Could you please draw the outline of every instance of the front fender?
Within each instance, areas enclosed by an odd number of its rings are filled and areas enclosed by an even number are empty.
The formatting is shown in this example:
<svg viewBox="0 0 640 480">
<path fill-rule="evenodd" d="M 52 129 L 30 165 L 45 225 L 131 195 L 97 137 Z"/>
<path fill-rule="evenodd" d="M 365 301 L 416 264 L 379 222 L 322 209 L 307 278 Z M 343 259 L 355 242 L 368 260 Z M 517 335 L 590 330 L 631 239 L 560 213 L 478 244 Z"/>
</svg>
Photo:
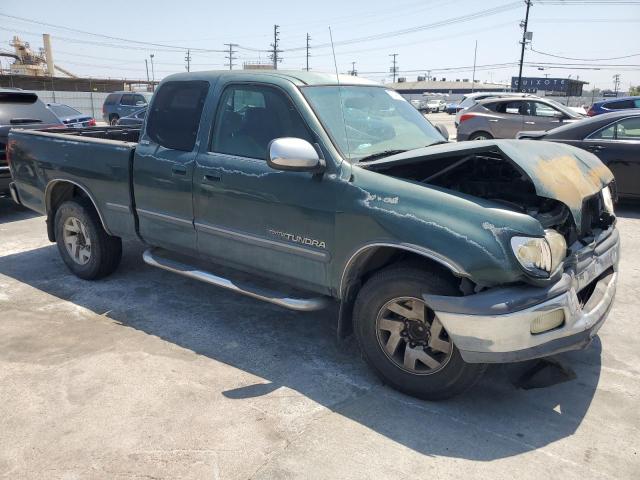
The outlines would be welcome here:
<svg viewBox="0 0 640 480">
<path fill-rule="evenodd" d="M 354 255 L 366 245 L 376 243 L 391 245 L 410 245 L 433 254 L 456 268 L 450 268 L 455 275 L 467 277 L 479 285 L 486 286 L 515 282 L 524 278 L 524 273 L 511 252 L 509 242 L 512 235 L 544 236 L 544 232 L 539 222 L 530 216 L 504 209 L 497 203 L 430 186 L 414 183 L 353 166 L 351 178 L 346 187 L 348 211 L 338 213 L 336 220 L 336 256 L 338 271 L 333 273 L 341 277 Z"/>
</svg>

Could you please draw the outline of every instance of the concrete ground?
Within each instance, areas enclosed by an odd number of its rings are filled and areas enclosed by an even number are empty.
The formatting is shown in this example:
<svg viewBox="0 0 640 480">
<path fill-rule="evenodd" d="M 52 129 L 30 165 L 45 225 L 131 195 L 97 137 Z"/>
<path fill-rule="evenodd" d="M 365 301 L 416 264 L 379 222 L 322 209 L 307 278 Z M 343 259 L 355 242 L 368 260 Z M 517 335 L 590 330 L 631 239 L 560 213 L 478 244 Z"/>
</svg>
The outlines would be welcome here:
<svg viewBox="0 0 640 480">
<path fill-rule="evenodd" d="M 575 371 L 576 378 L 544 388 L 524 390 L 511 381 L 531 365 L 493 366 L 478 386 L 463 397 L 440 403 L 422 402 L 384 387 L 366 368 L 353 342 L 337 344 L 333 312 L 296 314 L 144 265 L 139 244 L 127 244 L 122 264 L 113 276 L 97 282 L 85 282 L 71 275 L 46 237 L 43 218 L 0 200 L 0 478 L 13 479 L 218 479 L 426 479 L 488 478 L 493 479 L 640 479 L 640 339 L 637 314 L 640 309 L 640 206 L 620 209 L 623 256 L 618 297 L 609 319 L 589 349 L 556 357 L 566 368 Z"/>
<path fill-rule="evenodd" d="M 449 141 L 456 141 L 456 128 L 454 123 L 455 119 L 455 115 L 450 115 L 443 112 L 437 113 L 431 113 L 425 114 L 425 117 L 433 124 L 441 123 L 446 127 L 449 133 Z"/>
</svg>

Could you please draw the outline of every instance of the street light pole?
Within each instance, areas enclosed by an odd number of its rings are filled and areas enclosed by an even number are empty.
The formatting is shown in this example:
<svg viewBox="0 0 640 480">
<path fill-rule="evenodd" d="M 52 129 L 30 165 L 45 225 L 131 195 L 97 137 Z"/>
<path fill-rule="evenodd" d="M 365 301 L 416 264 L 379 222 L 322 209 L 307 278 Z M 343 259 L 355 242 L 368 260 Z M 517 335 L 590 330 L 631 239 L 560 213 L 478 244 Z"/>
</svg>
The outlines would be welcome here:
<svg viewBox="0 0 640 480">
<path fill-rule="evenodd" d="M 477 47 L 478 43 L 476 39 L 475 43 L 474 58 L 473 70 L 472 79 L 472 85 L 471 90 L 472 94 L 474 92 L 475 82 L 476 61 L 477 59 Z"/>
<path fill-rule="evenodd" d="M 151 67 L 152 73 L 152 87 L 155 92 L 155 76 L 154 67 L 154 63 L 153 58 L 154 60 L 154 54 L 150 54 Z"/>
</svg>

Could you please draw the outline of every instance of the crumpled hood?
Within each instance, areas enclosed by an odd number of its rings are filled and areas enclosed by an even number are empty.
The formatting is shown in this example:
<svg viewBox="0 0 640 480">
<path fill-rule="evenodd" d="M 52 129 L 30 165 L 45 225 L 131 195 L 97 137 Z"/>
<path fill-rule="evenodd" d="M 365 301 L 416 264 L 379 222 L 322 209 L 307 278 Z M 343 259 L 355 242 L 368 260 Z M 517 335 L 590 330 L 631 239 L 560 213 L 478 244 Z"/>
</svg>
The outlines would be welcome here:
<svg viewBox="0 0 640 480">
<path fill-rule="evenodd" d="M 562 202 L 569 208 L 577 225 L 580 226 L 582 221 L 582 208 L 584 199 L 596 194 L 613 181 L 613 174 L 596 156 L 584 150 L 564 144 L 543 141 L 523 140 L 485 140 L 443 144 L 409 151 L 364 164 L 362 166 L 376 166 L 414 162 L 418 159 L 426 161 L 441 158 L 453 154 L 492 152 L 498 151 L 506 158 L 514 162 L 531 180 L 535 188 L 537 195 Z"/>
</svg>

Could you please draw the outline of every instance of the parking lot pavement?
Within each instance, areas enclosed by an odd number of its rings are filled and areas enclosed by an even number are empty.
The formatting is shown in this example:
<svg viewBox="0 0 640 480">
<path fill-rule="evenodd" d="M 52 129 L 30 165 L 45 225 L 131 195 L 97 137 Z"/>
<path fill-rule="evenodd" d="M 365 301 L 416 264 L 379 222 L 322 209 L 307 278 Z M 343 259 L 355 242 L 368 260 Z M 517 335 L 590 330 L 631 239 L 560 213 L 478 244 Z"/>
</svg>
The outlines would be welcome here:
<svg viewBox="0 0 640 480">
<path fill-rule="evenodd" d="M 443 112 L 437 113 L 429 113 L 424 116 L 433 124 L 441 123 L 446 127 L 449 133 L 449 140 L 454 141 L 456 140 L 456 130 L 454 122 L 455 122 L 455 115 L 450 115 Z"/>
<path fill-rule="evenodd" d="M 544 388 L 524 390 L 511 382 L 532 364 L 491 368 L 479 385 L 465 396 L 441 403 L 419 401 L 386 388 L 367 370 L 352 341 L 337 344 L 334 312 L 294 313 L 146 266 L 141 260 L 142 246 L 127 244 L 121 267 L 111 278 L 89 283 L 71 275 L 58 256 L 56 246 L 47 242 L 43 218 L 0 200 L 0 477 L 10 479 L 241 478 L 370 479 L 405 478 L 578 479 L 631 479 L 640 477 L 640 338 L 637 319 L 640 308 L 640 206 L 626 207 L 620 211 L 623 256 L 617 301 L 597 340 L 586 350 L 557 356 L 564 368 L 575 370 L 576 378 Z"/>
</svg>

